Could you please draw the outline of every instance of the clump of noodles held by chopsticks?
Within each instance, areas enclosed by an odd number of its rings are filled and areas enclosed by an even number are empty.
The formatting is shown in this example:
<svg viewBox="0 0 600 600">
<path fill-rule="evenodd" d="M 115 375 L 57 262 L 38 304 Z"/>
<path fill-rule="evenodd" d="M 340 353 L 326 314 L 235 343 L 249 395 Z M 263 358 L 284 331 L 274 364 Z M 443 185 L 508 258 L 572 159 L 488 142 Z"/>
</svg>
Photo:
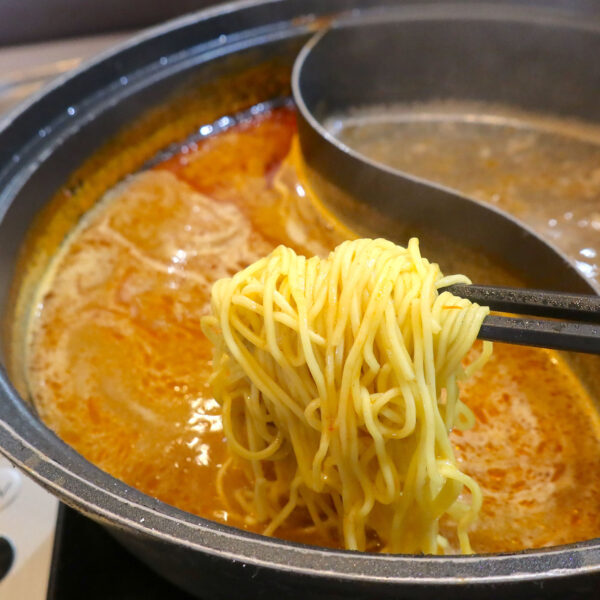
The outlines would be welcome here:
<svg viewBox="0 0 600 600">
<path fill-rule="evenodd" d="M 455 283 L 471 283 L 464 275 L 444 277 L 437 265 L 421 257 L 417 239 L 411 239 L 406 249 L 383 239 L 360 239 L 342 243 L 326 258 L 306 258 L 283 246 L 235 275 L 216 282 L 212 289 L 212 314 L 204 318 L 203 329 L 214 344 L 212 387 L 222 409 L 224 429 L 233 458 L 246 469 L 253 490 L 238 503 L 265 527 L 264 534 L 271 535 L 300 506 L 310 515 L 311 527 L 341 539 L 346 549 L 369 550 L 369 540 L 375 537 L 382 551 L 408 553 L 444 553 L 449 543 L 439 532 L 440 518 L 445 517 L 454 525 L 461 552 L 472 552 L 467 531 L 478 515 L 482 496 L 478 484 L 458 468 L 448 436 L 453 427 L 466 428 L 473 424 L 473 415 L 458 397 L 458 381 L 481 367 L 491 354 L 491 344 L 485 342 L 480 356 L 465 369 L 462 362 L 475 340 L 488 309 L 437 289 Z"/>
</svg>

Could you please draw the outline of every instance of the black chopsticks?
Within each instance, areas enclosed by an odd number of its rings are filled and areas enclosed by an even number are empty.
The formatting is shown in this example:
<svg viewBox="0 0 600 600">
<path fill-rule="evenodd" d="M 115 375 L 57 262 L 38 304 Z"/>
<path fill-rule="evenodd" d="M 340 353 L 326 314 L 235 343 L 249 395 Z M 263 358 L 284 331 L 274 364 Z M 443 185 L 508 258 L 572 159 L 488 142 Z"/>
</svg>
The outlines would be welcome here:
<svg viewBox="0 0 600 600">
<path fill-rule="evenodd" d="M 491 310 L 520 314 L 547 317 L 558 320 L 524 318 L 494 315 L 488 315 L 484 320 L 478 336 L 482 339 L 524 345 L 589 353 L 600 354 L 600 296 L 577 294 L 495 286 L 457 284 L 438 290 L 449 292 L 482 305 L 489 306 Z"/>
</svg>

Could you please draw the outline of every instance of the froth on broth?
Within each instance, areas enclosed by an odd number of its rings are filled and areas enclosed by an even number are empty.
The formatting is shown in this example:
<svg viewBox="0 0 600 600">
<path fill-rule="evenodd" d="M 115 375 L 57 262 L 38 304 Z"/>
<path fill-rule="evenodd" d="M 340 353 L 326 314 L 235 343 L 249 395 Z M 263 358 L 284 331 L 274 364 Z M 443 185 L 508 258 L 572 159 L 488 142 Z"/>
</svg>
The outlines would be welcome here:
<svg viewBox="0 0 600 600">
<path fill-rule="evenodd" d="M 92 462 L 118 478 L 152 496 L 206 518 L 258 532 L 262 526 L 250 517 L 244 518 L 217 493 L 217 473 L 228 455 L 218 408 L 208 385 L 211 349 L 200 328 L 200 318 L 207 312 L 211 285 L 217 279 L 234 273 L 282 243 L 304 254 L 324 256 L 350 234 L 318 207 L 298 176 L 294 113 L 283 107 L 190 146 L 170 160 L 120 183 L 82 219 L 64 242 L 40 286 L 36 311 L 30 318 L 26 368 L 29 390 L 42 419 L 64 440 Z M 494 357 L 477 376 L 462 386 L 463 399 L 476 413 L 477 422 L 473 430 L 451 434 L 461 468 L 478 481 L 485 495 L 481 516 L 470 537 L 477 552 L 515 551 L 589 539 L 600 535 L 600 420 L 590 397 L 559 355 L 545 350 L 496 344 Z M 306 516 L 300 510 L 276 533 L 279 537 L 312 544 L 339 547 L 340 539 L 321 539 L 306 527 Z M 249 486 L 242 473 L 230 468 L 221 484 L 234 493 Z"/>
</svg>

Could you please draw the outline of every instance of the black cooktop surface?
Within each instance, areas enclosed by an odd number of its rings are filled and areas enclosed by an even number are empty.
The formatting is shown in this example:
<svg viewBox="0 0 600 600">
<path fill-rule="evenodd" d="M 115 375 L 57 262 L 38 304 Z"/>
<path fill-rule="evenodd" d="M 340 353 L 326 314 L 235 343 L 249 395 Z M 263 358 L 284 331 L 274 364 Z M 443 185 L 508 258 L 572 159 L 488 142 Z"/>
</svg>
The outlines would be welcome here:
<svg viewBox="0 0 600 600">
<path fill-rule="evenodd" d="M 47 600 L 135 600 L 139 599 L 150 600 L 191 600 L 192 596 L 182 591 L 159 576 L 128 552 L 99 525 L 62 504 L 59 510 L 49 586 Z"/>
</svg>

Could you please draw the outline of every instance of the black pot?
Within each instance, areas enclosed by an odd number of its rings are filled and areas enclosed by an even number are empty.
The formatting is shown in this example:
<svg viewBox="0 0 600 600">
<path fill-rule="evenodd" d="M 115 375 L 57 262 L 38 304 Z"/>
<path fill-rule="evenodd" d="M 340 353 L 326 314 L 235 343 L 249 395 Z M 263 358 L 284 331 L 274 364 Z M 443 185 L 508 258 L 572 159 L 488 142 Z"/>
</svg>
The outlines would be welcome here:
<svg viewBox="0 0 600 600">
<path fill-rule="evenodd" d="M 30 406 L 17 393 L 3 366 L 0 375 L 0 451 L 32 477 L 66 503 L 107 527 L 126 547 L 169 580 L 197 596 L 231 598 L 269 598 L 278 593 L 285 598 L 383 597 L 387 598 L 484 597 L 498 592 L 511 597 L 590 595 L 600 588 L 600 540 L 514 554 L 445 557 L 377 555 L 320 549 L 258 536 L 199 518 L 145 495 L 93 466 L 45 427 Z M 228 56 L 243 56 L 248 65 L 276 55 L 290 64 L 306 37 L 325 22 L 317 16 L 358 9 L 389 10 L 395 19 L 438 22 L 448 17 L 470 21 L 477 27 L 504 22 L 539 23 L 556 28 L 557 39 L 573 26 L 561 17 L 544 17 L 538 9 L 504 6 L 500 9 L 470 3 L 461 9 L 429 4 L 390 8 L 393 3 L 343 0 L 274 1 L 236 3 L 182 18 L 148 32 L 53 84 L 5 121 L 0 136 L 0 310 L 11 327 L 14 316 L 9 292 L 21 244 L 35 216 L 78 163 L 95 152 L 100 144 L 150 106 L 159 103 L 173 86 L 183 81 L 192 73 L 213 77 L 227 73 L 233 63 Z M 594 291 L 561 254 L 505 214 L 478 206 L 472 214 L 464 214 L 469 223 L 469 246 L 484 252 L 491 231 L 495 232 L 493 254 L 500 258 L 530 285 L 584 292 Z M 598 47 L 600 34 L 587 26 L 578 26 L 591 47 Z M 597 76 L 597 52 L 586 57 Z M 444 220 L 433 215 L 432 224 L 444 231 Z M 445 233 L 461 243 L 460 231 Z M 594 85 L 587 93 L 594 95 L 593 106 L 598 106 Z"/>
</svg>

